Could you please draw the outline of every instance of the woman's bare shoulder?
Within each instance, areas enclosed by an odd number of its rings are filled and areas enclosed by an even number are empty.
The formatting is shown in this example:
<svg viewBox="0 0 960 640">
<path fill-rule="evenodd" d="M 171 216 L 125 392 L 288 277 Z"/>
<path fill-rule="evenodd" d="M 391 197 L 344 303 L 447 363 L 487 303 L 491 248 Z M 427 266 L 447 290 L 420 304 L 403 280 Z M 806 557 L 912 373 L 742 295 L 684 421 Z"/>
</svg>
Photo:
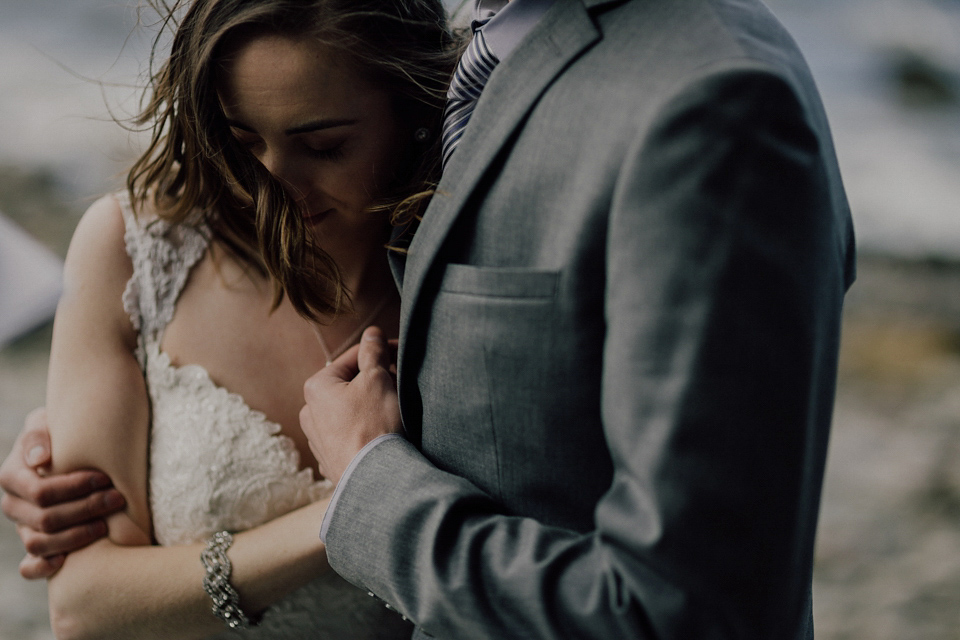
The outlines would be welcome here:
<svg viewBox="0 0 960 640">
<path fill-rule="evenodd" d="M 116 197 L 112 195 L 105 195 L 91 204 L 81 218 L 74 232 L 67 255 L 67 261 L 94 257 L 99 255 L 103 257 L 119 249 L 125 253 L 123 239 L 126 229 L 121 206 Z"/>
<path fill-rule="evenodd" d="M 114 326 L 127 340 L 133 338 L 133 328 L 122 307 L 122 295 L 133 272 L 133 266 L 126 249 L 125 238 L 126 227 L 121 206 L 116 197 L 107 195 L 94 202 L 82 216 L 73 235 L 65 262 L 63 300 L 99 310 L 100 319 L 116 322 Z"/>
</svg>

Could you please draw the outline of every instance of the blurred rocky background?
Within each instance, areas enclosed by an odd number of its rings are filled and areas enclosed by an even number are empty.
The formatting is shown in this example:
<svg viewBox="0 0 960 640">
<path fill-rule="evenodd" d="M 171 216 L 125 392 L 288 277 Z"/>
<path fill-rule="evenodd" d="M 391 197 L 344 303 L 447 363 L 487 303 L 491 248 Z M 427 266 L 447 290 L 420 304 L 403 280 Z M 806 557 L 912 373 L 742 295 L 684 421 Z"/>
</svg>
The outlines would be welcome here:
<svg viewBox="0 0 960 640">
<path fill-rule="evenodd" d="M 837 402 L 819 530 L 814 593 L 817 636 L 820 640 L 960 640 L 960 0 L 767 0 L 804 49 L 821 89 L 831 121 L 857 227 L 860 249 L 860 277 L 848 296 Z M 131 114 L 150 36 L 133 30 L 140 19 L 135 4 L 122 0 L 34 0 L 29 3 L 0 3 L 0 212 L 56 255 L 62 256 L 79 215 L 97 195 L 120 184 L 117 175 L 134 154 L 136 138 L 111 120 Z M 43 404 L 50 326 L 45 322 L 0 346 L 0 456 L 7 454 L 28 410 Z M 44 585 L 22 581 L 15 571 L 22 551 L 12 525 L 0 521 L 0 640 L 49 640 Z M 40 285 L 27 275 L 12 297 Z"/>
</svg>

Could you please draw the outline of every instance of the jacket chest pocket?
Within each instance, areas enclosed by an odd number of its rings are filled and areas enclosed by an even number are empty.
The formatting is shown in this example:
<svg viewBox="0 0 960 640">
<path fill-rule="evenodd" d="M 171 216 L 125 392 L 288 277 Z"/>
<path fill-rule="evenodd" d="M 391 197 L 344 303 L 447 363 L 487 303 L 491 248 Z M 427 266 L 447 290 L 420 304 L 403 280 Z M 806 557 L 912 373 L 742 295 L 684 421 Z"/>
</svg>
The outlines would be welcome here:
<svg viewBox="0 0 960 640">
<path fill-rule="evenodd" d="M 510 268 L 494 268 L 452 264 L 446 266 L 433 304 L 426 336 L 426 348 L 419 379 L 424 405 L 424 425 L 443 425 L 442 432 L 424 428 L 423 449 L 449 461 L 457 470 L 493 494 L 505 499 L 523 480 L 512 476 L 521 466 L 511 462 L 533 454 L 545 422 L 540 415 L 549 354 L 554 345 L 554 315 L 561 274 L 556 271 Z"/>
<path fill-rule="evenodd" d="M 551 324 L 560 276 L 558 272 L 528 269 L 477 267 L 459 264 L 447 265 L 441 281 L 436 310 L 442 318 L 448 318 L 449 329 L 462 349 L 467 349 L 478 364 L 483 363 L 489 384 L 496 386 L 496 381 L 503 380 L 532 393 L 540 377 L 537 372 L 545 365 L 544 356 L 552 338 Z M 497 397 L 503 397 L 502 390 L 498 389 Z M 430 323 L 432 332 L 439 328 Z"/>
<path fill-rule="evenodd" d="M 559 283 L 559 273 L 555 271 L 509 268 L 474 267 L 470 265 L 452 264 L 447 266 L 441 282 L 435 312 L 439 312 L 441 321 L 463 350 L 468 349 L 474 357 L 482 360 L 487 376 L 494 381 L 503 379 L 530 391 L 540 377 L 536 372 L 545 365 L 544 358 L 552 338 L 556 296 Z M 444 336 L 445 331 L 431 323 L 431 332 L 440 330 Z M 431 342 L 435 334 L 429 336 Z"/>
<path fill-rule="evenodd" d="M 559 271 L 530 269 L 481 267 L 459 264 L 448 264 L 444 272 L 440 287 L 440 292 L 499 299 L 538 300 L 552 299 L 555 295 L 559 284 Z"/>
</svg>

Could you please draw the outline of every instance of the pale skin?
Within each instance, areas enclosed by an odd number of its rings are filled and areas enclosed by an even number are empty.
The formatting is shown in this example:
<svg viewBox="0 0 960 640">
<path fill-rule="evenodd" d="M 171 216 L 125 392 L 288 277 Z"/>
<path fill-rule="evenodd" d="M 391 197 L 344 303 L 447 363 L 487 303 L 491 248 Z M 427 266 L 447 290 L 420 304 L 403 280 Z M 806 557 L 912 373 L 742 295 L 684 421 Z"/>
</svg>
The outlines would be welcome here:
<svg viewBox="0 0 960 640">
<path fill-rule="evenodd" d="M 222 623 L 210 613 L 210 599 L 202 590 L 201 544 L 179 547 L 153 547 L 147 487 L 148 404 L 145 384 L 133 352 L 138 338 L 120 298 L 133 269 L 123 243 L 124 224 L 116 201 L 107 196 L 93 205 L 79 225 L 66 260 L 65 291 L 55 321 L 46 416 L 37 413 L 0 470 L 5 513 L 16 521 L 31 554 L 20 569 L 26 577 L 48 576 L 52 623 L 58 638 L 194 638 L 222 630 Z M 359 317 L 389 295 L 390 303 L 375 319 L 380 326 L 397 327 L 398 301 L 383 253 L 383 220 L 364 211 L 389 173 L 401 139 L 388 95 L 364 81 L 322 47 L 304 40 L 262 34 L 238 47 L 229 60 L 217 93 L 237 139 L 303 202 L 324 249 L 339 263 L 357 311 L 321 328 L 329 345 L 337 345 L 355 330 Z M 315 465 L 311 445 L 299 427 L 305 380 L 324 365 L 325 356 L 310 324 L 298 316 L 286 299 L 271 313 L 272 287 L 214 243 L 192 272 L 161 345 L 175 365 L 202 364 L 217 384 L 244 397 L 248 404 L 281 425 L 282 434 L 294 440 L 304 466 Z M 229 554 L 234 566 L 232 582 L 240 593 L 243 607 L 254 614 L 329 568 L 316 532 L 327 505 L 323 500 L 237 535 Z M 99 519 L 114 509 L 121 495 L 126 507 L 106 518 L 109 535 L 77 551 L 75 544 L 96 538 Z M 53 511 L 40 509 L 33 498 L 76 497 Z M 344 372 L 357 352 L 353 349 L 330 368 Z M 48 455 L 43 423 L 48 423 L 52 446 Z M 91 487 L 107 487 L 112 479 L 113 488 L 87 495 Z M 38 464 L 53 475 L 44 478 L 34 471 Z"/>
</svg>

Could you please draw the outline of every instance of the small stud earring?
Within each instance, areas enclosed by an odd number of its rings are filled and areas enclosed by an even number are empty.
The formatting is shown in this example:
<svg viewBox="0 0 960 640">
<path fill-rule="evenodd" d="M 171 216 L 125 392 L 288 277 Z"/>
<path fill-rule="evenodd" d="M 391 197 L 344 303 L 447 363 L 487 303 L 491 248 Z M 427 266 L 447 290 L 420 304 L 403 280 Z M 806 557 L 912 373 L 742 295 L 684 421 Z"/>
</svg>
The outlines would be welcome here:
<svg viewBox="0 0 960 640">
<path fill-rule="evenodd" d="M 425 127 L 421 127 L 416 130 L 414 134 L 414 138 L 417 142 L 422 143 L 427 141 L 430 135 L 429 130 Z"/>
</svg>

